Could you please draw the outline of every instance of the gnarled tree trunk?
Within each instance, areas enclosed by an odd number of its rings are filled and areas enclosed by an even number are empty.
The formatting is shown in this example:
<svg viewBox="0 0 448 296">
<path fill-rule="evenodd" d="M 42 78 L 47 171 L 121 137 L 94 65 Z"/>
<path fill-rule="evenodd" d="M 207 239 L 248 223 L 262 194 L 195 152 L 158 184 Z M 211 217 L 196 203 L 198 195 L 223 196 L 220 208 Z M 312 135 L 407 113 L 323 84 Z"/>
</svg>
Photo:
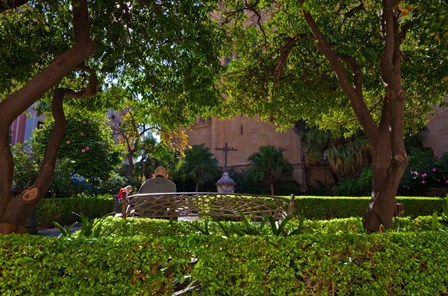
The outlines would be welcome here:
<svg viewBox="0 0 448 296">
<path fill-rule="evenodd" d="M 91 76 L 89 88 L 78 92 L 66 89 L 58 89 L 54 92 L 53 103 L 53 115 L 55 119 L 55 124 L 39 170 L 39 174 L 33 185 L 20 194 L 15 196 L 11 190 L 14 166 L 13 159 L 9 143 L 9 128 L 15 118 L 24 112 L 43 95 L 56 85 L 66 76 L 83 65 L 84 61 L 95 52 L 94 43 L 90 38 L 87 0 L 73 0 L 73 13 L 74 45 L 55 59 L 49 66 L 37 74 L 20 89 L 0 102 L 0 229 L 0 233 L 21 233 L 25 231 L 25 225 L 33 210 L 49 188 L 54 171 L 58 150 L 63 137 L 65 126 L 65 117 L 63 112 L 62 103 L 64 97 L 75 97 L 93 94 L 96 89 L 96 77 Z"/>
<path fill-rule="evenodd" d="M 338 78 L 341 87 L 349 99 L 352 107 L 367 137 L 372 150 L 372 167 L 373 171 L 372 186 L 372 198 L 364 219 L 364 224 L 368 232 L 380 231 L 381 225 L 387 228 L 391 226 L 394 213 L 396 209 L 396 201 L 395 196 L 401 179 L 408 165 L 408 158 L 405 150 L 403 130 L 404 94 L 401 84 L 401 60 L 400 45 L 405 35 L 406 31 L 401 31 L 398 23 L 399 11 L 394 14 L 394 8 L 397 4 L 397 0 L 383 0 L 383 13 L 381 17 L 382 33 L 384 47 L 380 63 L 381 74 L 385 85 L 385 95 L 382 99 L 383 106 L 381 119 L 379 125 L 375 122 L 363 98 L 363 74 L 354 58 L 339 55 L 321 32 L 312 15 L 308 12 L 304 11 L 304 17 L 314 37 L 318 43 L 318 49 L 326 58 L 331 65 Z"/>
</svg>

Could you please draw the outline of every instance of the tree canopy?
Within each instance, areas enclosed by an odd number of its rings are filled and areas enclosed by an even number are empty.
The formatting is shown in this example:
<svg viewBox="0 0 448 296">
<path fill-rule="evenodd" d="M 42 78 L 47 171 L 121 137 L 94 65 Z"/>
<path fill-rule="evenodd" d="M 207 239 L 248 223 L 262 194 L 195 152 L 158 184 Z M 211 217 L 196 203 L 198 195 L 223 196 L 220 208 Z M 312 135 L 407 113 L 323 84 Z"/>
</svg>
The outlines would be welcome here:
<svg viewBox="0 0 448 296">
<path fill-rule="evenodd" d="M 112 130 L 107 124 L 104 114 L 97 114 L 94 116 L 90 113 L 89 118 L 69 115 L 66 128 L 60 150 L 59 149 L 58 160 L 68 159 L 69 168 L 71 175 L 78 175 L 88 179 L 92 182 L 106 180 L 117 167 L 122 159 L 119 146 L 114 143 L 112 137 Z M 54 124 L 51 119 L 45 122 L 33 135 L 33 149 L 36 154 L 42 157 L 48 143 L 48 139 Z"/>
<path fill-rule="evenodd" d="M 348 136 L 361 128 L 346 94 L 339 84 L 340 79 L 332 68 L 331 62 L 317 50 L 317 41 L 303 15 L 304 11 L 310 14 L 336 55 L 343 61 L 342 70 L 351 84 L 360 86 L 364 102 L 375 122 L 379 125 L 382 109 L 382 99 L 385 94 L 385 86 L 380 67 L 384 48 L 381 23 L 382 5 L 380 1 L 345 1 L 327 0 L 323 1 L 285 1 L 280 4 L 275 1 L 227 1 L 221 16 L 221 21 L 233 37 L 226 52 L 235 52 L 239 58 L 231 60 L 222 90 L 228 98 L 227 103 L 232 107 L 224 109 L 234 114 L 245 113 L 249 115 L 260 114 L 264 120 L 272 121 L 284 127 L 290 126 L 298 119 L 304 119 L 309 125 L 332 131 L 334 135 L 340 134 Z M 400 49 L 402 61 L 401 75 L 406 97 L 405 124 L 409 132 L 415 132 L 427 122 L 427 116 L 434 104 L 440 103 L 447 93 L 448 77 L 448 22 L 445 12 L 448 8 L 447 1 L 394 1 L 397 9 L 401 42 Z"/>
<path fill-rule="evenodd" d="M 222 79 L 222 90 L 227 98 L 225 111 L 231 114 L 260 114 L 261 118 L 284 126 L 291 126 L 297 119 L 304 119 L 311 127 L 317 126 L 338 135 L 348 136 L 362 129 L 367 138 L 372 159 L 372 199 L 363 222 L 369 231 L 378 231 L 382 226 L 390 228 L 397 204 L 395 196 L 401 179 L 408 165 L 408 158 L 404 143 L 404 134 L 423 126 L 427 119 L 427 115 L 434 105 L 443 101 L 447 93 L 448 73 L 448 22 L 445 15 L 448 5 L 446 1 L 413 0 L 353 1 L 328 0 L 318 1 L 301 0 L 297 1 L 240 1 L 236 0 L 223 3 L 219 19 L 229 36 L 227 52 L 232 52 L 236 58 L 230 61 L 226 75 Z"/>
<path fill-rule="evenodd" d="M 69 105 L 80 110 L 100 110 L 117 105 L 125 98 L 135 100 L 134 107 L 141 112 L 138 116 L 148 124 L 156 122 L 163 127 L 172 128 L 192 122 L 197 115 L 211 115 L 221 101 L 214 86 L 216 74 L 221 71 L 219 56 L 221 43 L 217 41 L 220 35 L 216 33 L 214 20 L 208 17 L 217 3 L 213 1 L 131 1 L 79 0 L 47 1 L 32 0 L 28 1 L 2 1 L 0 5 L 0 41 L 3 45 L 0 51 L 0 64 L 2 68 L 0 75 L 0 172 L 0 233 L 21 232 L 28 216 L 49 188 L 54 171 L 67 120 L 63 107 Z M 37 177 L 33 184 L 18 195 L 11 191 L 14 163 L 8 139 L 9 127 L 15 118 L 38 102 L 42 112 L 50 112 L 54 119 L 54 123 Z"/>
<path fill-rule="evenodd" d="M 217 164 L 217 161 L 207 147 L 202 144 L 200 145 L 194 145 L 189 149 L 185 150 L 185 157 L 180 160 L 178 169 L 180 174 L 184 179 L 188 179 L 193 181 L 195 185 L 195 191 L 198 192 L 201 185 L 202 185 L 207 181 L 215 180 L 218 177 L 219 171 Z"/>
<path fill-rule="evenodd" d="M 293 169 L 287 160 L 283 155 L 283 150 L 280 146 L 279 148 L 272 146 L 263 146 L 259 148 L 259 152 L 254 153 L 249 156 L 248 159 L 252 165 L 251 170 L 251 175 L 255 177 L 256 179 L 265 181 L 269 184 L 270 192 L 273 196 L 275 194 L 274 187 L 275 182 L 280 180 L 283 178 L 292 176 Z"/>
<path fill-rule="evenodd" d="M 213 23 L 208 14 L 213 7 L 213 1 L 161 1 L 156 3 L 143 1 L 88 1 L 91 26 L 90 35 L 94 41 L 96 49 L 94 54 L 86 61 L 86 65 L 95 71 L 96 76 L 100 81 L 100 92 L 95 100 L 83 100 L 69 101 L 70 104 L 89 109 L 115 106 L 124 98 L 136 100 L 135 108 L 145 115 L 146 120 L 173 127 L 191 122 L 199 113 L 210 113 L 217 104 L 217 94 L 214 88 L 214 76 L 222 69 L 218 56 L 220 49 Z M 14 9 L 7 10 L 0 14 L 0 41 L 3 45 L 0 53 L 0 64 L 2 68 L 0 87 L 2 98 L 20 87 L 45 67 L 62 52 L 73 44 L 71 1 L 29 1 Z M 81 68 L 65 78 L 59 86 L 75 88 L 83 85 L 88 77 Z M 122 90 L 117 92 L 117 86 Z"/>
</svg>

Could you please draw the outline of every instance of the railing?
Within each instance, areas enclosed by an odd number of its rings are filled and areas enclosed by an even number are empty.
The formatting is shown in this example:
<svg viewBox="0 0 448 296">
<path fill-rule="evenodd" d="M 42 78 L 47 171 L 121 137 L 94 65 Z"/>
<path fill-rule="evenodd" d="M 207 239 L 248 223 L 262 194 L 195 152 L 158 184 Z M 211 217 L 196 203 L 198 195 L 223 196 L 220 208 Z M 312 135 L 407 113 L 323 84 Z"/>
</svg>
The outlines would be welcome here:
<svg viewBox="0 0 448 296">
<path fill-rule="evenodd" d="M 266 216 L 271 216 L 277 220 L 281 220 L 294 211 L 294 195 L 289 199 L 283 197 L 266 195 L 242 194 L 231 194 L 204 192 L 177 192 L 175 193 L 137 194 L 129 196 L 128 195 L 126 209 L 122 215 L 156 218 L 169 218 L 167 219 L 182 217 L 210 217 L 215 219 L 234 220 L 241 218 L 240 212 L 252 219 L 259 220 Z"/>
</svg>

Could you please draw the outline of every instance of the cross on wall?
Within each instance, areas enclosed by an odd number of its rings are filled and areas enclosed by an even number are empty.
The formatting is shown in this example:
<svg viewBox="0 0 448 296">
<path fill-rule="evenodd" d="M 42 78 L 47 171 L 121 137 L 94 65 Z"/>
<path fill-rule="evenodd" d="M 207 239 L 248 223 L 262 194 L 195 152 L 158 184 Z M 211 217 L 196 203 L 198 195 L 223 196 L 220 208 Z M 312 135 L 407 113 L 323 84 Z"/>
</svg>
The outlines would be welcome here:
<svg viewBox="0 0 448 296">
<path fill-rule="evenodd" d="M 227 170 L 227 156 L 229 152 L 233 151 L 237 151 L 238 149 L 231 147 L 229 147 L 227 141 L 224 146 L 225 147 L 220 148 L 216 147 L 215 150 L 223 151 L 224 153 L 224 172 L 228 171 Z"/>
</svg>

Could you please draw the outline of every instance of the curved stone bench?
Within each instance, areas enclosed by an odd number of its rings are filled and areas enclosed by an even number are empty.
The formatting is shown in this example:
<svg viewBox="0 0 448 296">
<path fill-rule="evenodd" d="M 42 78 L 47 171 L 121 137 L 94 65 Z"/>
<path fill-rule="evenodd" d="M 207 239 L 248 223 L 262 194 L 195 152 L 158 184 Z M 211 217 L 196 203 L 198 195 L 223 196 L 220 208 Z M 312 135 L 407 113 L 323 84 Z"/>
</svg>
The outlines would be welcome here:
<svg viewBox="0 0 448 296">
<path fill-rule="evenodd" d="M 283 197 L 266 195 L 242 194 L 233 193 L 229 194 L 205 192 L 178 192 L 174 193 L 136 194 L 128 196 L 126 209 L 123 215 L 130 217 L 134 216 L 143 217 L 155 218 L 176 219 L 180 217 L 210 217 L 214 219 L 231 220 L 236 220 L 241 219 L 240 211 L 249 218 L 255 220 L 260 220 L 266 216 L 271 216 L 277 220 L 282 220 L 288 215 L 294 213 L 294 195 L 289 199 Z"/>
</svg>

